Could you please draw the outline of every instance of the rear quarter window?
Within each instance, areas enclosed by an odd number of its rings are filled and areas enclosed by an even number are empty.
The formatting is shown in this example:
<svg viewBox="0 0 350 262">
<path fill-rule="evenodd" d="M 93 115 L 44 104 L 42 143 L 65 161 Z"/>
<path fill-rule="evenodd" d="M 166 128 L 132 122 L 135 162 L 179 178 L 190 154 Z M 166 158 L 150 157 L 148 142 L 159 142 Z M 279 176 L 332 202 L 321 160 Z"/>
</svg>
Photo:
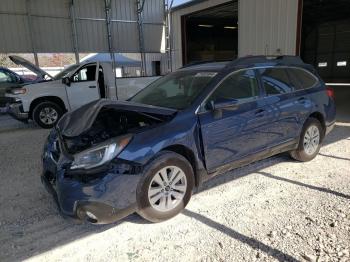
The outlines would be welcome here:
<svg viewBox="0 0 350 262">
<path fill-rule="evenodd" d="M 266 95 L 269 96 L 283 94 L 289 93 L 293 91 L 293 85 L 290 80 L 286 70 L 284 69 L 286 68 L 264 68 L 259 70 L 260 75 L 262 80 Z"/>
<path fill-rule="evenodd" d="M 291 75 L 291 77 L 295 79 L 298 83 L 295 87 L 296 90 L 301 90 L 311 88 L 317 85 L 318 81 L 318 79 L 313 74 L 306 71 L 302 69 L 294 68 L 289 68 L 288 70 Z"/>
</svg>

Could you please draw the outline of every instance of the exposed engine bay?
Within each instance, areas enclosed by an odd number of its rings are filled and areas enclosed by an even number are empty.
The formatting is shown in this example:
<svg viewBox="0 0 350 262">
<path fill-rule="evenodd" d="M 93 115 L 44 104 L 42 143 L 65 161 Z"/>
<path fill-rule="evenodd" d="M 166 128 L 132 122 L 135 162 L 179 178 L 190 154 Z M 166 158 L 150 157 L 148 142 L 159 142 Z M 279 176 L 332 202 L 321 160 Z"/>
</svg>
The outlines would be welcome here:
<svg viewBox="0 0 350 262">
<path fill-rule="evenodd" d="M 73 154 L 80 152 L 102 142 L 112 138 L 131 133 L 137 133 L 156 126 L 171 118 L 169 116 L 147 113 L 123 110 L 111 108 L 102 108 L 98 114 L 94 122 L 90 128 L 79 136 L 71 138 L 65 138 L 68 153 Z"/>
</svg>

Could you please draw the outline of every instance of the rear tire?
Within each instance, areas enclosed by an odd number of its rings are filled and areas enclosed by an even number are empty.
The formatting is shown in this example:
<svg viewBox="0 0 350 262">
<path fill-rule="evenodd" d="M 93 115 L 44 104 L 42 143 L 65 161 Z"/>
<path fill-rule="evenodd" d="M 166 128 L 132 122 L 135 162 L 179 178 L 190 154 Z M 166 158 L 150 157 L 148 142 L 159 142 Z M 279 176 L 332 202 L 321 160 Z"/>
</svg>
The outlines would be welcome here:
<svg viewBox="0 0 350 262">
<path fill-rule="evenodd" d="M 60 106 L 53 102 L 47 101 L 43 102 L 42 102 L 35 106 L 32 117 L 35 123 L 41 127 L 47 129 L 52 128 L 56 124 L 63 114 L 63 110 Z"/>
<path fill-rule="evenodd" d="M 310 117 L 305 123 L 302 130 L 299 141 L 298 148 L 290 152 L 290 156 L 294 159 L 303 162 L 309 161 L 315 158 L 319 151 L 324 137 L 324 130 L 319 120 L 314 118 Z"/>
<path fill-rule="evenodd" d="M 188 203 L 191 197 L 194 184 L 194 176 L 191 164 L 182 156 L 176 153 L 169 151 L 163 151 L 153 160 L 145 167 L 143 176 L 137 188 L 137 202 L 138 208 L 137 213 L 145 219 L 152 222 L 160 222 L 174 217 L 184 209 Z"/>
</svg>

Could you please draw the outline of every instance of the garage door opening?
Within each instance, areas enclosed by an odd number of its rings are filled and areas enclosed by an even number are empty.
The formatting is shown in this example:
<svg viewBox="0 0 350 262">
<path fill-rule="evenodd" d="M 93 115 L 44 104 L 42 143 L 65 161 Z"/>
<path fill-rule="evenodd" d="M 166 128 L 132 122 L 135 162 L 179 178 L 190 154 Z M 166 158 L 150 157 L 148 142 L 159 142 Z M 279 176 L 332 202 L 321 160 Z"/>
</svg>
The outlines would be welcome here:
<svg viewBox="0 0 350 262">
<path fill-rule="evenodd" d="M 238 5 L 237 1 L 226 4 L 220 5 L 196 12 L 182 17 L 182 35 L 183 65 L 199 61 L 212 61 L 231 60 L 237 57 L 238 51 Z"/>
<path fill-rule="evenodd" d="M 350 5 L 350 1 L 346 0 L 305 0 L 303 4 L 301 55 L 304 61 L 315 66 L 323 79 L 329 83 L 346 83 L 350 85 L 350 20 L 349 15 Z"/>
<path fill-rule="evenodd" d="M 350 0 L 304 0 L 303 5 L 303 18 L 301 44 L 301 56 L 305 62 L 314 65 L 314 66 L 328 86 L 333 87 L 335 92 L 335 98 L 337 109 L 337 121 L 349 122 L 350 108 L 348 105 L 350 97 L 350 20 L 349 16 L 350 4 Z"/>
</svg>

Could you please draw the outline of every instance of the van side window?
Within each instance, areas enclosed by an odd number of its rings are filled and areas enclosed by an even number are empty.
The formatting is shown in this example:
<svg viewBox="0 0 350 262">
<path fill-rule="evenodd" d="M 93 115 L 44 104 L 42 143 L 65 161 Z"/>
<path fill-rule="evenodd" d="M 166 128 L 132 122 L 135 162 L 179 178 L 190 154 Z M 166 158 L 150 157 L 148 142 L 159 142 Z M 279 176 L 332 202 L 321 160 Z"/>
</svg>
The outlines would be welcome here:
<svg viewBox="0 0 350 262">
<path fill-rule="evenodd" d="M 265 92 L 267 96 L 283 94 L 292 92 L 293 90 L 293 85 L 290 80 L 286 71 L 284 68 L 262 68 L 264 69 L 259 69 L 259 70 L 261 77 L 265 90 Z"/>
<path fill-rule="evenodd" d="M 292 77 L 296 79 L 299 83 L 299 85 L 295 88 L 298 90 L 300 90 L 310 88 L 316 85 L 318 81 L 318 79 L 310 73 L 304 71 L 304 70 L 296 68 L 290 68 L 288 69 Z"/>
<path fill-rule="evenodd" d="M 236 72 L 226 78 L 217 88 L 213 93 L 209 99 L 209 101 L 215 102 L 229 100 L 239 100 L 239 102 L 248 102 L 253 100 L 259 96 L 259 89 L 257 81 L 254 70 L 248 69 L 250 70 L 244 70 Z"/>
<path fill-rule="evenodd" d="M 91 81 L 95 81 L 96 77 L 96 65 L 86 65 L 78 70 L 72 77 L 72 81 L 74 82 Z"/>
</svg>

